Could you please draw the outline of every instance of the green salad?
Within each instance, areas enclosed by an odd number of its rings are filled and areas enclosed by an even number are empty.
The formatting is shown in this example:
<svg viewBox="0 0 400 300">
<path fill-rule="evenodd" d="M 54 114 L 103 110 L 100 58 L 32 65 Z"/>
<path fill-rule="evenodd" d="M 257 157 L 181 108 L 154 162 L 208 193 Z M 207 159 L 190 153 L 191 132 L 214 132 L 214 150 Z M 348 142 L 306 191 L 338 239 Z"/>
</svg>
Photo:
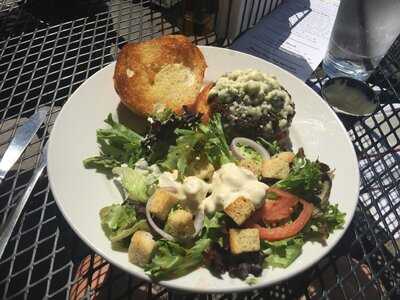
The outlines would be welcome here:
<svg viewBox="0 0 400 300">
<path fill-rule="evenodd" d="M 130 262 L 143 268 L 148 275 L 156 280 L 165 280 L 183 276 L 201 267 L 207 267 L 213 275 L 219 277 L 226 273 L 252 284 L 265 268 L 287 268 L 302 252 L 303 244 L 310 242 L 324 243 L 332 232 L 343 227 L 345 216 L 336 205 L 330 203 L 329 198 L 334 172 L 327 164 L 309 159 L 301 148 L 294 152 L 286 146 L 287 131 L 294 114 L 294 106 L 289 95 L 277 82 L 275 78 L 268 79 L 264 73 L 236 71 L 221 78 L 210 93 L 210 105 L 215 106 L 208 123 L 202 123 L 200 114 L 185 108 L 183 113 L 178 115 L 167 110 L 149 119 L 147 131 L 142 135 L 114 120 L 111 114 L 105 120 L 105 127 L 96 131 L 100 154 L 83 160 L 84 167 L 102 172 L 119 187 L 123 195 L 123 201 L 110 198 L 110 205 L 99 211 L 100 223 L 113 249 L 127 252 Z M 233 102 L 241 111 L 247 107 L 260 105 L 271 109 L 261 116 L 258 111 L 252 110 L 259 117 L 257 122 L 270 124 L 267 129 L 254 131 L 254 116 L 245 113 L 241 124 L 239 110 L 230 116 L 222 107 Z M 257 78 L 263 82 L 258 85 Z"/>
</svg>

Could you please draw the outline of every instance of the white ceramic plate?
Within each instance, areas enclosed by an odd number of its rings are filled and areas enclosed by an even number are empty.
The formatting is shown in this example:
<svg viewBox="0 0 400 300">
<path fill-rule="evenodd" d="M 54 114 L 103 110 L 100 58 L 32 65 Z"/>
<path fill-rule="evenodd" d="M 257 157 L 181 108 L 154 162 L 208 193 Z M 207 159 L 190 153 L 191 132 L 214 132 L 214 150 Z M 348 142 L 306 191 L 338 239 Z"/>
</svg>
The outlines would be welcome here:
<svg viewBox="0 0 400 300">
<path fill-rule="evenodd" d="M 353 147 L 344 128 L 337 117 L 325 102 L 310 88 L 291 74 L 268 62 L 252 56 L 226 49 L 210 47 L 200 47 L 208 64 L 206 80 L 215 80 L 223 73 L 237 69 L 254 68 L 276 76 L 293 97 L 296 107 L 296 115 L 289 133 L 295 149 L 303 146 L 307 156 L 319 159 L 337 170 L 333 185 L 330 202 L 339 204 L 339 209 L 346 213 L 345 229 L 337 231 L 328 238 L 326 247 L 316 243 L 306 243 L 300 257 L 286 269 L 265 269 L 258 283 L 251 286 L 238 279 L 233 279 L 226 275 L 221 279 L 212 276 L 207 269 L 201 268 L 181 278 L 159 282 L 168 287 L 197 292 L 231 292 L 263 287 L 286 279 L 306 269 L 326 255 L 343 235 L 353 216 L 358 199 L 359 181 L 358 165 Z M 127 253 L 112 251 L 110 243 L 101 229 L 98 212 L 103 207 L 122 200 L 120 195 L 114 184 L 103 175 L 84 168 L 81 162 L 86 158 L 97 154 L 96 129 L 104 127 L 103 121 L 110 112 L 116 117 L 119 98 L 114 90 L 112 78 L 115 64 L 111 64 L 95 74 L 77 89 L 64 106 L 52 130 L 48 151 L 48 170 L 51 188 L 60 209 L 72 228 L 92 249 L 120 268 L 141 278 L 149 280 L 141 268 L 129 263 Z"/>
</svg>

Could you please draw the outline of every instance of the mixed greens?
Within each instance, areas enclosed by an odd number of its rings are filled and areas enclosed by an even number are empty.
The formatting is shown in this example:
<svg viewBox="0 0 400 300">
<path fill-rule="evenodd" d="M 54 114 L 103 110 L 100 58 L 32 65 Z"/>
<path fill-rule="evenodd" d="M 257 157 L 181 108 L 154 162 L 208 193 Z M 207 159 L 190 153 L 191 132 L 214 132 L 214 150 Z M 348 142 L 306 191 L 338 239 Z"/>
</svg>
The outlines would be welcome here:
<svg viewBox="0 0 400 300">
<path fill-rule="evenodd" d="M 296 154 L 283 147 L 284 143 L 265 135 L 241 137 L 234 136 L 229 123 L 217 112 L 213 113 L 208 123 L 201 123 L 201 115 L 186 109 L 180 115 L 167 111 L 149 119 L 147 134 L 143 136 L 113 119 L 110 114 L 105 121 L 107 128 L 96 131 L 100 154 L 84 160 L 84 166 L 104 173 L 120 187 L 124 195 L 124 202 L 104 207 L 100 212 L 101 226 L 114 249 L 128 251 L 130 261 L 141 267 L 154 279 L 163 280 L 183 276 L 201 266 L 207 267 L 213 275 L 220 277 L 224 272 L 252 283 L 255 277 L 260 276 L 264 268 L 287 268 L 302 252 L 303 245 L 308 242 L 324 243 L 332 232 L 343 227 L 346 215 L 335 205 L 328 203 L 333 172 L 325 163 L 308 159 L 301 148 Z M 250 186 L 249 190 L 237 188 L 242 185 Z M 213 92 L 213 102 L 218 94 Z"/>
</svg>

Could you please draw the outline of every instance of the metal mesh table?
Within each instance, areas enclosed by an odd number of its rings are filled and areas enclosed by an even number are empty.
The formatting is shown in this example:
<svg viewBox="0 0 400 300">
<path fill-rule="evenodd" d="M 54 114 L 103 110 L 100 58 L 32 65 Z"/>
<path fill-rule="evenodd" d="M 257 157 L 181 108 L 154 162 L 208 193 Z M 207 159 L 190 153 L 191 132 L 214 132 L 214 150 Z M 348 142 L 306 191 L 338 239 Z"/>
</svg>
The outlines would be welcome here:
<svg viewBox="0 0 400 300">
<path fill-rule="evenodd" d="M 141 281 L 110 265 L 90 250 L 71 230 L 60 214 L 51 193 L 46 176 L 40 179 L 0 262 L 0 299 L 94 299 L 268 299 L 316 299 L 320 298 L 339 299 L 400 299 L 400 255 L 398 239 L 400 234 L 400 105 L 400 65 L 400 47 L 395 45 L 369 82 L 379 95 L 382 105 L 373 116 L 362 118 L 341 117 L 353 142 L 358 156 L 361 176 L 360 199 L 352 225 L 332 252 L 312 268 L 290 280 L 266 289 L 238 295 L 198 295 L 184 294 Z M 89 76 L 114 60 L 118 48 L 128 41 L 138 41 L 183 30 L 175 20 L 180 5 L 165 5 L 165 1 L 67 1 L 56 4 L 52 1 L 4 1 L 0 2 L 0 153 L 4 152 L 18 126 L 40 106 L 46 105 L 51 108 L 51 113 L 34 140 L 0 187 L 0 219 L 3 223 L 6 216 L 15 204 L 12 199 L 24 189 L 31 175 L 41 148 L 47 139 L 55 118 L 70 95 Z M 190 36 L 198 44 L 229 46 L 233 38 L 219 29 Z M 267 14 L 279 5 L 281 1 L 243 0 L 243 5 L 257 16 Z M 318 92 L 326 77 L 319 68 L 307 82 Z M 239 19 L 239 33 L 254 25 L 258 18 L 246 18 L 244 13 Z M 231 24 L 231 10 L 235 0 L 223 0 L 228 12 L 225 22 L 227 30 Z"/>
</svg>

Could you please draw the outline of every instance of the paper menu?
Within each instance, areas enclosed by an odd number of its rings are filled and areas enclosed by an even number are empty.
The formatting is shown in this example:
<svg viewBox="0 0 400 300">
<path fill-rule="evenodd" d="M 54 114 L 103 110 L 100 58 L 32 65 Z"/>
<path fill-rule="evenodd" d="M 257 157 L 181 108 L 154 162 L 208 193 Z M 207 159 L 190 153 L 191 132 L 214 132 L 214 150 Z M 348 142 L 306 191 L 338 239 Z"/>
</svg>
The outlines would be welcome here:
<svg viewBox="0 0 400 300">
<path fill-rule="evenodd" d="M 328 46 L 330 34 L 334 23 L 339 3 L 337 0 L 288 0 L 269 15 L 264 17 L 254 28 L 246 32 L 233 43 L 231 48 L 257 56 L 278 65 L 292 73 L 301 79 L 306 80 L 311 74 L 314 69 L 319 65 L 325 54 Z"/>
</svg>

